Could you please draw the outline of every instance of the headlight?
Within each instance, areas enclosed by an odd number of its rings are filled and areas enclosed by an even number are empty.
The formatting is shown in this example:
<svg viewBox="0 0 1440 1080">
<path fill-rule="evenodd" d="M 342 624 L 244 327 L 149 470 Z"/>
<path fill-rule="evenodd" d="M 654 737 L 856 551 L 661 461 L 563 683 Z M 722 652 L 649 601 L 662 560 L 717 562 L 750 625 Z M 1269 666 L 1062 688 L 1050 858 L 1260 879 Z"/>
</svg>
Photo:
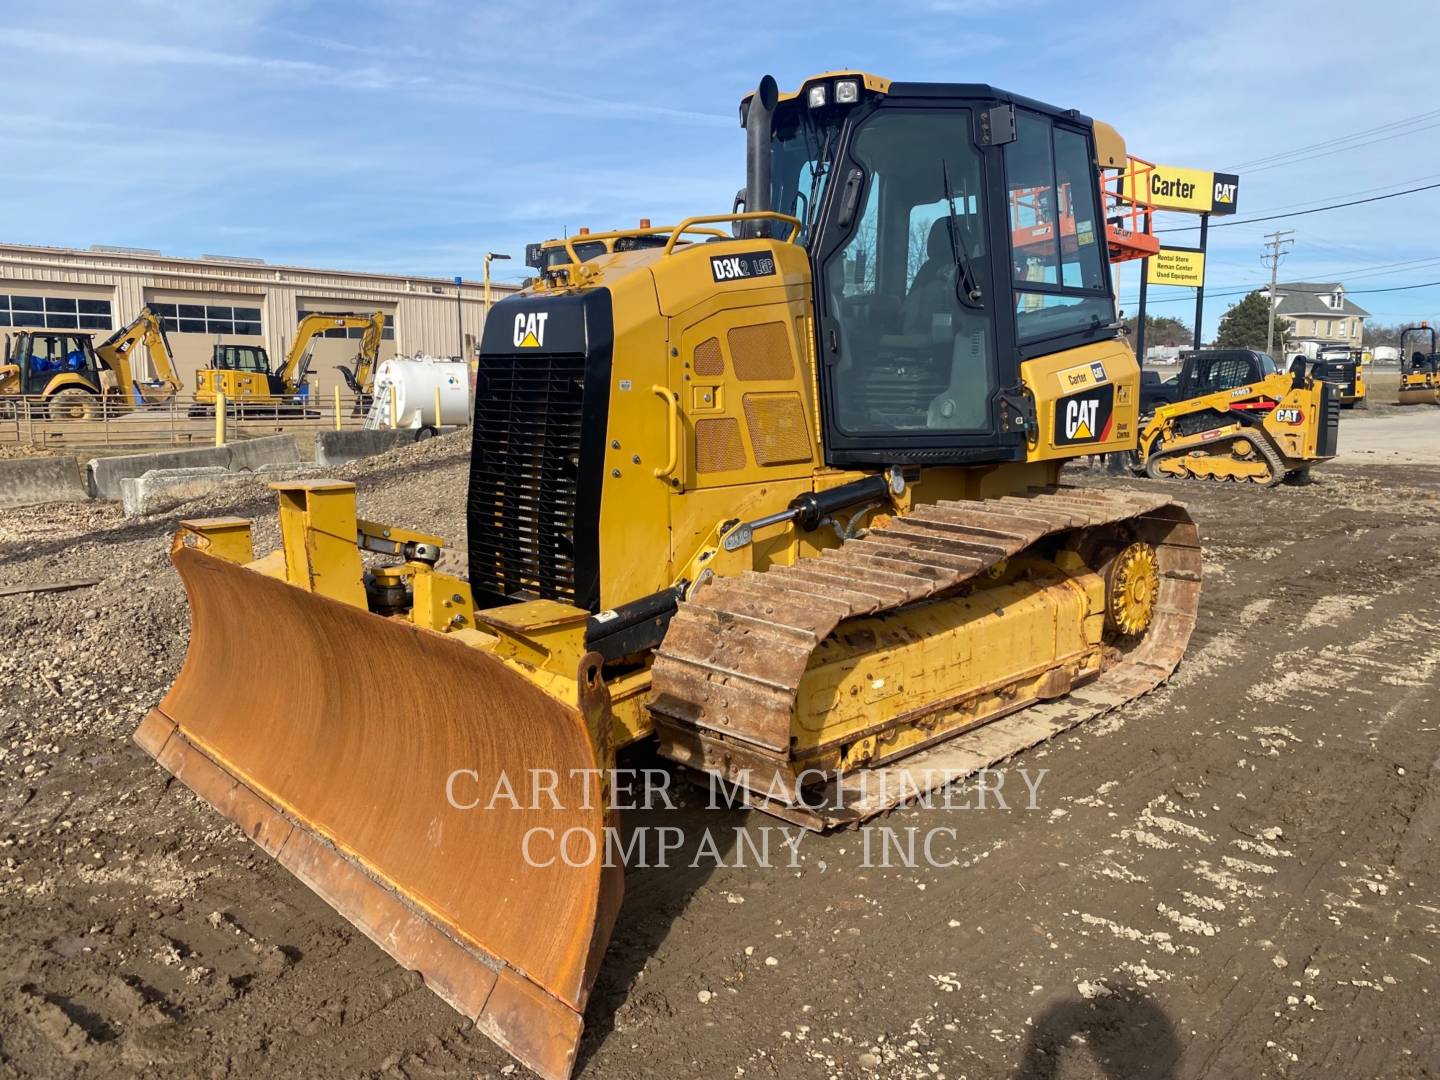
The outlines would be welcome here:
<svg viewBox="0 0 1440 1080">
<path fill-rule="evenodd" d="M 827 101 L 827 88 L 825 84 L 818 84 L 810 87 L 808 91 L 808 105 L 812 108 L 823 107 Z"/>
<path fill-rule="evenodd" d="M 852 104 L 858 100 L 859 88 L 857 80 L 840 80 L 835 85 L 835 99 L 838 104 Z"/>
</svg>

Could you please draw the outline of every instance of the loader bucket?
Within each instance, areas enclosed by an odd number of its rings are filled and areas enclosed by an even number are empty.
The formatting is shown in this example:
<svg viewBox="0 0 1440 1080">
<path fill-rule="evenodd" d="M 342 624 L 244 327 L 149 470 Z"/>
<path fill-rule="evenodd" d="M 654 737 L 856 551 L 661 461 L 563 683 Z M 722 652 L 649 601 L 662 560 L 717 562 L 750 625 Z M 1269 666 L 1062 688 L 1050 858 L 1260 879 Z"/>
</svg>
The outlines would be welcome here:
<svg viewBox="0 0 1440 1080">
<path fill-rule="evenodd" d="M 192 625 L 188 655 L 176 683 L 135 733 L 141 746 L 403 965 L 420 972 L 429 986 L 521 1062 L 545 1078 L 568 1078 L 580 1036 L 585 1002 L 610 934 L 622 891 L 621 870 L 602 866 L 609 812 L 591 789 L 608 753 L 590 731 L 609 731 L 609 702 L 593 655 L 582 662 L 573 703 L 557 697 L 474 644 L 328 599 L 241 565 L 181 545 L 172 556 L 189 595 Z M 602 858 L 556 858 L 557 844 L 547 840 L 527 856 L 526 835 L 537 828 L 557 838 L 574 829 L 570 851 L 581 852 L 593 837 Z M 534 768 L 557 773 L 556 797 L 532 806 L 527 791 Z M 485 808 L 504 773 L 517 797 Z"/>
</svg>

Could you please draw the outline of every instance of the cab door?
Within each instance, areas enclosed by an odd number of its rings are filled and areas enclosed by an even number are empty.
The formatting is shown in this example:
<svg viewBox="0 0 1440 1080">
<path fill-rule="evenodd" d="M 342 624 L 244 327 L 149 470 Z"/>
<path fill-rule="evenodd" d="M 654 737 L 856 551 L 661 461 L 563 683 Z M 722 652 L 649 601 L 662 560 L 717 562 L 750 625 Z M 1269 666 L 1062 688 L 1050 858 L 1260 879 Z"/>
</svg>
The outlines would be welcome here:
<svg viewBox="0 0 1440 1080">
<path fill-rule="evenodd" d="M 873 462 L 1007 460 L 1023 452 L 1023 434 L 999 431 L 997 399 L 1001 388 L 1017 382 L 1014 350 L 1002 348 L 993 301 L 994 254 L 1005 241 L 992 213 L 998 172 L 993 153 L 977 143 L 977 103 L 952 99 L 889 99 L 850 121 L 815 247 L 820 370 L 826 460 L 832 464 Z"/>
</svg>

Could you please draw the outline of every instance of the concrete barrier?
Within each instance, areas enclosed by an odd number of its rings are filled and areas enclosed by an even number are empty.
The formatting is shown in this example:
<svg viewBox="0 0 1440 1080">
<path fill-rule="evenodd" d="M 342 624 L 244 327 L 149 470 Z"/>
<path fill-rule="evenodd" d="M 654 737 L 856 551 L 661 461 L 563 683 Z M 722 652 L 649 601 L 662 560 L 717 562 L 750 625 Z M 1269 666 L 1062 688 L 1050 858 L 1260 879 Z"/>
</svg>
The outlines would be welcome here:
<svg viewBox="0 0 1440 1080">
<path fill-rule="evenodd" d="M 459 429 L 453 426 L 446 426 L 438 430 L 426 428 L 419 429 L 319 431 L 315 437 L 315 459 L 317 466 L 328 467 L 342 465 L 351 461 L 379 454 L 397 447 L 407 445 L 433 434 L 447 434 Z"/>
<path fill-rule="evenodd" d="M 78 459 L 72 456 L 55 457 L 40 456 L 0 460 L 0 507 L 13 507 L 55 502 L 83 501 L 89 498 Z"/>
<path fill-rule="evenodd" d="M 260 467 L 250 472 L 234 472 L 218 466 L 209 466 L 194 468 L 153 470 L 139 477 L 127 477 L 121 480 L 123 513 L 127 517 L 144 516 L 161 512 L 229 486 L 253 482 L 255 491 L 263 491 L 261 484 L 315 475 L 317 467 L 307 464 L 286 464 Z"/>
<path fill-rule="evenodd" d="M 92 497 L 109 500 L 122 500 L 121 480 L 135 478 L 155 470 L 186 469 L 217 466 L 232 472 L 247 472 L 274 465 L 299 464 L 301 460 L 298 445 L 293 435 L 286 434 L 233 442 L 222 446 L 155 452 L 93 459 L 87 465 L 88 488 Z"/>
</svg>

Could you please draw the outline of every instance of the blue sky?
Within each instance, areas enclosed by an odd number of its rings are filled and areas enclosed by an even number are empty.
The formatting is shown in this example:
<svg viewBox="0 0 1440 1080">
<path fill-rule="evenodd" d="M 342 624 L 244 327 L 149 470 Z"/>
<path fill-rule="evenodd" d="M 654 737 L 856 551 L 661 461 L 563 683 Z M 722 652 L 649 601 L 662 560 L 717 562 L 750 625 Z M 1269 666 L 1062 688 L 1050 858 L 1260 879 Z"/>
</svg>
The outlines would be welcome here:
<svg viewBox="0 0 1440 1080">
<path fill-rule="evenodd" d="M 1167 163 L 1220 169 L 1439 110 L 1432 77 L 1416 78 L 1440 34 L 1435 0 L 1291 3 L 1221 0 L 1174 6 L 1039 0 L 893 0 L 889 3 L 529 5 L 400 0 L 206 2 L 202 0 L 63 0 L 10 7 L 0 133 L 8 152 L 0 240 L 60 245 L 127 244 L 183 255 L 228 254 L 316 266 L 478 277 L 485 250 L 513 253 L 506 275 L 521 274 L 524 244 L 584 225 L 606 227 L 726 210 L 744 175 L 737 100 L 766 71 L 791 86 L 808 73 L 842 66 L 865 68 L 898 80 L 986 81 L 1112 122 L 1134 153 Z M 1217 292 L 1261 284 L 1260 242 L 1277 225 L 1297 232 L 1281 279 L 1342 279 L 1354 290 L 1440 280 L 1440 189 L 1364 207 L 1213 231 L 1208 286 Z M 1240 214 L 1246 216 L 1440 181 L 1440 112 L 1375 134 L 1369 146 L 1241 173 Z M 1440 316 L 1440 288 L 1353 297 L 1383 321 Z M 1193 316 L 1192 294 L 1152 289 L 1153 312 Z M 1132 311 L 1138 276 L 1128 266 L 1121 277 L 1121 305 Z M 1207 332 L 1232 298 L 1207 299 Z M 1397 58 L 1412 43 L 1414 62 Z"/>
</svg>

